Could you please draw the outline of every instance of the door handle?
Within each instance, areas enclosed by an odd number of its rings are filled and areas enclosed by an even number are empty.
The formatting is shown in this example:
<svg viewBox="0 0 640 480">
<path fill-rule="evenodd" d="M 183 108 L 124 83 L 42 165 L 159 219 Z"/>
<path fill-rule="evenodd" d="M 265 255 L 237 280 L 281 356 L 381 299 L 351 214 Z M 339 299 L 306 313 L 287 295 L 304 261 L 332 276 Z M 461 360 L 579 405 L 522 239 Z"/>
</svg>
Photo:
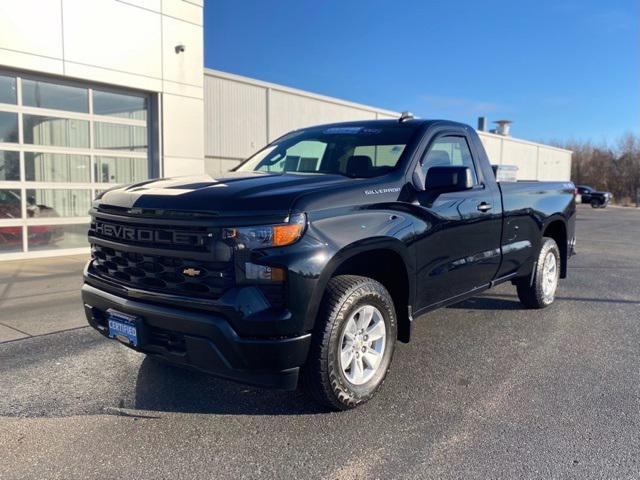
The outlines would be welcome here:
<svg viewBox="0 0 640 480">
<path fill-rule="evenodd" d="M 490 210 L 491 210 L 492 206 L 490 203 L 485 202 L 481 202 L 481 203 L 477 205 L 477 210 L 481 211 L 482 212 L 486 212 Z"/>
</svg>

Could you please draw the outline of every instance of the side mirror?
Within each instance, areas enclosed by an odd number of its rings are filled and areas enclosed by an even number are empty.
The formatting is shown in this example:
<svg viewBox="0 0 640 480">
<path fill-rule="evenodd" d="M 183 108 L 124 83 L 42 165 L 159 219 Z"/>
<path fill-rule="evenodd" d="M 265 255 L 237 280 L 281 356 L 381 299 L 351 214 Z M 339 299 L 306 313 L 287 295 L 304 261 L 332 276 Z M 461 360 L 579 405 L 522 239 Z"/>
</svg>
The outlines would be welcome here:
<svg viewBox="0 0 640 480">
<path fill-rule="evenodd" d="M 425 183 L 425 190 L 433 190 L 445 192 L 461 191 L 473 188 L 473 178 L 469 167 L 459 166 L 435 166 L 430 168 L 427 172 Z"/>
</svg>

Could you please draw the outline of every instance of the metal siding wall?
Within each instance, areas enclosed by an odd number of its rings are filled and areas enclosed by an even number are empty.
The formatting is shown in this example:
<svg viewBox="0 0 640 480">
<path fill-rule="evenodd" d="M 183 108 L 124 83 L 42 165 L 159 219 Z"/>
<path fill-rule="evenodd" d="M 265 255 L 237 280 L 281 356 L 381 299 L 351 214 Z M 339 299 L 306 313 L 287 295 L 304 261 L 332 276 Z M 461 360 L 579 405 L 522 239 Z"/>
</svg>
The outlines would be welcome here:
<svg viewBox="0 0 640 480">
<path fill-rule="evenodd" d="M 267 143 L 266 105 L 266 88 L 205 75 L 204 91 L 205 105 L 205 156 L 214 157 L 246 158 L 262 147 Z"/>
<path fill-rule="evenodd" d="M 377 113 L 358 109 L 353 107 L 331 103 L 323 100 L 306 97 L 283 91 L 271 90 L 269 105 L 269 132 L 270 140 L 297 128 L 319 124 L 345 121 L 375 119 Z"/>
<path fill-rule="evenodd" d="M 502 163 L 501 154 L 502 144 L 502 140 L 497 138 L 486 136 L 479 132 L 479 135 L 489 159 L 492 164 L 498 164 L 498 165 Z"/>
<path fill-rule="evenodd" d="M 344 121 L 371 119 L 391 119 L 399 117 L 397 113 L 317 95 L 226 73 L 210 70 L 204 75 L 205 119 L 205 171 L 215 175 L 227 171 L 277 137 L 292 130 L 311 125 Z M 571 152 L 508 137 L 503 137 L 485 132 L 478 132 L 492 164 L 510 164 L 519 166 L 518 179 L 535 179 L 568 180 L 570 176 Z"/>
<path fill-rule="evenodd" d="M 377 112 L 377 119 L 395 119 L 399 118 L 399 115 L 393 115 L 380 112 Z"/>
<path fill-rule="evenodd" d="M 510 137 L 502 137 L 484 132 L 478 132 L 491 163 L 496 164 L 514 165 L 518 166 L 517 179 L 522 180 L 542 180 L 565 181 L 570 180 L 571 168 L 571 158 L 572 152 L 541 144 L 521 140 Z"/>
<path fill-rule="evenodd" d="M 213 157 L 205 157 L 205 171 L 209 174 L 214 175 L 218 175 L 227 172 L 239 164 L 241 160 L 227 158 Z"/>
<path fill-rule="evenodd" d="M 564 152 L 543 148 L 541 147 L 539 152 L 538 173 L 537 178 L 540 180 L 568 180 L 570 177 L 570 161 L 567 160 L 567 156 Z"/>
<path fill-rule="evenodd" d="M 504 139 L 502 149 L 502 164 L 511 165 L 516 165 L 518 168 L 518 179 L 523 180 L 535 180 L 537 177 L 537 159 L 538 151 L 537 147 L 532 145 L 509 141 Z"/>
<path fill-rule="evenodd" d="M 277 137 L 294 129 L 316 124 L 365 119 L 387 118 L 391 119 L 399 117 L 392 112 L 371 108 L 316 95 L 229 74 L 212 71 L 204 76 L 205 122 L 205 171 L 211 174 L 217 174 L 225 172 L 252 154 Z"/>
</svg>

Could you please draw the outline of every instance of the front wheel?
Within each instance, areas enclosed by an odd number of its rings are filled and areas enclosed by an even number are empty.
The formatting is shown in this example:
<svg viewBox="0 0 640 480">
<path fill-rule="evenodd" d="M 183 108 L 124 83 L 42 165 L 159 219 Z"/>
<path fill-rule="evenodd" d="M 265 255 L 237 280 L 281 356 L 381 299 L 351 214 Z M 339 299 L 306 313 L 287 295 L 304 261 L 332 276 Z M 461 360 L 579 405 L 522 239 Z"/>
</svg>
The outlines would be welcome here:
<svg viewBox="0 0 640 480">
<path fill-rule="evenodd" d="M 397 333 L 397 321 L 392 298 L 382 284 L 370 278 L 350 275 L 342 275 L 333 278 L 329 281 L 318 318 L 307 363 L 303 369 L 301 382 L 305 391 L 318 402 L 334 410 L 344 410 L 353 408 L 371 399 L 380 387 L 388 371 L 393 355 Z"/>
<path fill-rule="evenodd" d="M 601 203 L 601 202 L 595 199 L 592 199 L 590 203 L 592 208 L 600 208 L 602 204 Z"/>
<path fill-rule="evenodd" d="M 544 308 L 552 304 L 554 300 L 557 287 L 559 282 L 560 268 L 560 255 L 558 247 L 555 241 L 550 238 L 544 237 L 542 245 L 535 268 L 532 280 L 528 277 L 519 281 L 516 285 L 519 299 L 522 304 L 527 308 L 538 309 Z"/>
</svg>

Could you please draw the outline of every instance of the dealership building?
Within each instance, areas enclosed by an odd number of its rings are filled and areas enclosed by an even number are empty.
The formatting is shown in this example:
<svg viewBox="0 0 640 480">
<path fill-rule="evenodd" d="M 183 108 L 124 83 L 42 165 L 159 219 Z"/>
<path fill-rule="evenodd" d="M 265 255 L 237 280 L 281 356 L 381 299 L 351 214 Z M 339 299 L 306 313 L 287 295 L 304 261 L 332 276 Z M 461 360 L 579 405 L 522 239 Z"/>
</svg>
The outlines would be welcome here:
<svg viewBox="0 0 640 480">
<path fill-rule="evenodd" d="M 86 234 L 92 197 L 111 186 L 157 177 L 225 172 L 273 139 L 295 128 L 313 124 L 362 119 L 396 118 L 398 113 L 204 68 L 203 55 L 203 0 L 1 0 L 0 5 L 0 260 L 82 253 L 88 252 Z M 569 180 L 571 152 L 502 135 L 479 132 L 492 162 L 519 165 L 519 178 Z"/>
</svg>

